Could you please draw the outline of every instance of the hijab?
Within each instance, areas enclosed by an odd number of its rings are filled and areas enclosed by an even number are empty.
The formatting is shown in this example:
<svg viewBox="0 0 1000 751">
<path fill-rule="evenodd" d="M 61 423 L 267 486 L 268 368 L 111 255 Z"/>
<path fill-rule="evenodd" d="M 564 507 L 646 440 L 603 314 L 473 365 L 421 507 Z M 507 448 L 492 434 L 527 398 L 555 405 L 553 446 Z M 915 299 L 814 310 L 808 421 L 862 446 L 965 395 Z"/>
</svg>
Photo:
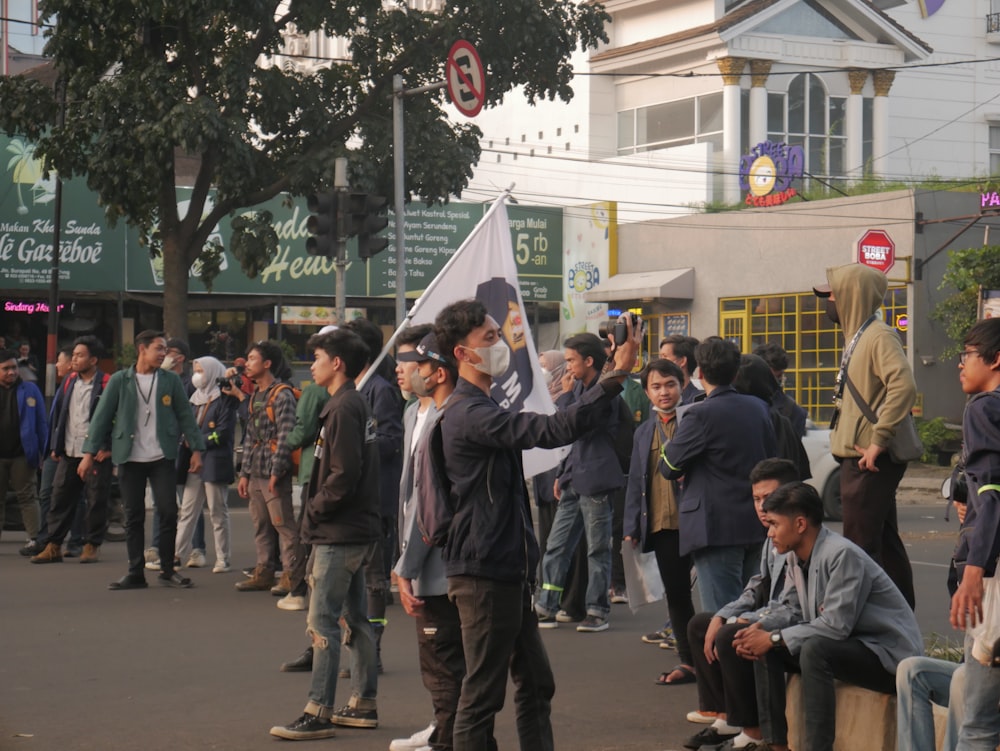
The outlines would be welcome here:
<svg viewBox="0 0 1000 751">
<path fill-rule="evenodd" d="M 540 353 L 539 360 L 541 367 L 546 371 L 547 377 L 547 386 L 550 396 L 554 402 L 562 392 L 562 386 L 561 381 L 566 369 L 566 365 L 563 351 L 556 350 L 549 350 Z"/>
<path fill-rule="evenodd" d="M 206 356 L 197 358 L 193 361 L 201 366 L 204 375 L 205 383 L 204 387 L 196 389 L 190 398 L 191 404 L 197 406 L 206 404 L 219 397 L 221 393 L 217 381 L 225 376 L 225 367 L 216 357 Z"/>
</svg>

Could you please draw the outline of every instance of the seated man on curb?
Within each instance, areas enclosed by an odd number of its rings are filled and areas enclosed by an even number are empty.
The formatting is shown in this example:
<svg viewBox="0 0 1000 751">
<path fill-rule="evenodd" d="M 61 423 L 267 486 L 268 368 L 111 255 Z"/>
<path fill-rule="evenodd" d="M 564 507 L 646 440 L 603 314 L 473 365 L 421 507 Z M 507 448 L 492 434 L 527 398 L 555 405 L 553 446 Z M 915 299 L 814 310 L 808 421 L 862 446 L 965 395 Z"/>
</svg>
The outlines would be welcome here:
<svg viewBox="0 0 1000 751">
<path fill-rule="evenodd" d="M 699 697 L 699 714 L 716 717 L 714 723 L 685 741 L 684 746 L 693 749 L 715 744 L 721 749 L 744 749 L 748 751 L 765 747 L 759 725 L 755 689 L 753 664 L 737 655 L 732 644 L 738 633 L 753 622 L 770 629 L 793 625 L 803 619 L 792 575 L 787 563 L 787 553 L 778 553 L 768 538 L 762 551 L 760 572 L 751 578 L 740 597 L 725 606 L 715 614 L 701 612 L 691 620 L 688 629 L 694 655 Z M 783 459 L 766 459 L 755 466 L 750 475 L 755 509 L 762 524 L 767 527 L 762 505 L 781 485 L 799 480 L 798 469 L 793 462 Z"/>
<path fill-rule="evenodd" d="M 836 710 L 835 679 L 887 694 L 894 693 L 896 668 L 902 659 L 922 653 L 922 635 L 907 601 L 882 568 L 854 543 L 822 526 L 823 504 L 816 490 L 805 483 L 791 483 L 778 488 L 763 505 L 769 538 L 778 553 L 787 553 L 805 619 L 804 623 L 770 631 L 758 622 L 741 631 L 734 640 L 737 654 L 754 662 L 758 704 L 763 735 L 777 751 L 787 751 L 787 737 L 785 672 L 800 672 L 805 724 L 803 735 L 804 747 L 795 751 L 832 751 L 836 734 Z"/>
</svg>

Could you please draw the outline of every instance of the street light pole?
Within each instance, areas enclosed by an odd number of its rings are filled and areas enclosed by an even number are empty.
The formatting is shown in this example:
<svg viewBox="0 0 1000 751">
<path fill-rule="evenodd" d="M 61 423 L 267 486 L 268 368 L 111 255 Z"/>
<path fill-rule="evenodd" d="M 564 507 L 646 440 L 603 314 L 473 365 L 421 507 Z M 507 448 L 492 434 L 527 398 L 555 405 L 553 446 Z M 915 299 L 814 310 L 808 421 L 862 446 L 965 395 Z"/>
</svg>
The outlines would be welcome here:
<svg viewBox="0 0 1000 751">
<path fill-rule="evenodd" d="M 60 270 L 63 185 L 62 177 L 57 171 L 56 175 L 53 208 L 54 219 L 53 238 L 53 249 L 51 265 L 49 295 L 49 307 L 47 324 L 45 386 L 45 396 L 51 401 L 56 392 L 56 370 L 59 310 L 59 276 Z M 61 129 L 65 122 L 66 92 L 65 79 L 61 74 L 56 82 L 58 101 L 58 108 L 56 126 L 57 130 Z"/>
<path fill-rule="evenodd" d="M 347 237 L 346 226 L 345 197 L 348 191 L 347 169 L 348 161 L 346 157 L 340 157 L 335 160 L 335 171 L 334 182 L 336 221 L 334 229 L 336 236 L 336 246 L 335 269 L 336 276 L 335 297 L 337 325 L 342 326 L 346 321 L 346 243 Z"/>
<path fill-rule="evenodd" d="M 405 93 L 403 78 L 399 73 L 393 76 L 393 90 L 394 194 L 393 209 L 395 217 L 395 259 L 396 263 L 395 274 L 395 322 L 397 326 L 403 321 L 406 311 L 406 278 L 404 233 L 405 227 L 404 190 L 405 186 L 404 159 L 404 110 L 403 97 Z"/>
<path fill-rule="evenodd" d="M 437 90 L 446 87 L 447 81 L 442 81 L 411 89 L 405 89 L 402 75 L 396 74 L 393 78 L 393 128 L 394 198 L 393 209 L 395 216 L 395 291 L 395 311 L 396 325 L 400 326 L 406 315 L 406 277 L 405 254 L 405 156 L 404 133 L 404 97 Z"/>
</svg>

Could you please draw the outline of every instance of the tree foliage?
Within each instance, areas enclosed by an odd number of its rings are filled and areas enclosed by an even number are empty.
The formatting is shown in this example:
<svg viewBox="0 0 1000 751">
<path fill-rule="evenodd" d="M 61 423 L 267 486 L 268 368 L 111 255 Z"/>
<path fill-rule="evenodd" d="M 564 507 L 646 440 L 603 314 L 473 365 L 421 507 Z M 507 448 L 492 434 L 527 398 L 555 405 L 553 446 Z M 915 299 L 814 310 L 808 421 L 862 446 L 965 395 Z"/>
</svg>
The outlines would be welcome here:
<svg viewBox="0 0 1000 751">
<path fill-rule="evenodd" d="M 348 156 L 353 187 L 392 196 L 392 76 L 402 74 L 409 89 L 442 80 L 448 49 L 460 37 L 476 45 L 487 71 L 486 106 L 497 105 L 506 93 L 519 86 L 529 101 L 572 98 L 570 53 L 605 41 L 606 14 L 600 6 L 571 0 L 445 0 L 439 13 L 409 9 L 402 0 L 134 0 L 40 0 L 41 13 L 50 25 L 46 50 L 66 88 L 65 124 L 56 127 L 57 99 L 54 89 L 19 76 L 0 81 L 0 129 L 36 140 L 38 153 L 64 177 L 83 176 L 99 197 L 110 221 L 125 219 L 147 236 L 158 238 L 164 259 L 166 329 L 176 335 L 187 334 L 184 310 L 188 270 L 204 251 L 214 225 L 237 209 L 254 206 L 283 192 L 299 195 L 330 185 L 335 157 Z M 450 120 L 443 90 L 406 99 L 406 186 L 408 194 L 433 203 L 462 193 L 480 156 L 479 130 L 472 122 Z M 348 58 L 330 61 L 313 74 L 270 64 L 287 31 L 303 34 L 322 29 L 347 41 Z M 258 217 L 235 229 L 243 268 L 251 273 L 274 247 Z M 194 157 L 198 166 L 189 207 L 183 215 L 177 210 L 178 158 Z M 211 274 L 211 257 L 202 271 Z"/>
<path fill-rule="evenodd" d="M 959 353 L 965 335 L 977 319 L 979 289 L 1000 289 L 1000 245 L 950 251 L 948 264 L 939 288 L 955 290 L 952 294 L 934 307 L 933 316 L 944 323 L 946 332 L 953 344 L 946 353 L 951 355 Z"/>
</svg>

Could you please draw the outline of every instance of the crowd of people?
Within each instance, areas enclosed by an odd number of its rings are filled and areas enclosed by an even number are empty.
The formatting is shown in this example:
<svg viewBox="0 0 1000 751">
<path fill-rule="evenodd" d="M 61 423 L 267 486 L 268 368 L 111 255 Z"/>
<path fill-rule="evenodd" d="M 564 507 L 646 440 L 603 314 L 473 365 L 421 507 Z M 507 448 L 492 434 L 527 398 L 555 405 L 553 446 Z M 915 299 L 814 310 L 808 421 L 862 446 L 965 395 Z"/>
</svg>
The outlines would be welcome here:
<svg viewBox="0 0 1000 751">
<path fill-rule="evenodd" d="M 805 751 L 832 750 L 836 734 L 835 679 L 899 697 L 899 748 L 934 749 L 930 702 L 951 706 L 945 750 L 995 748 L 1000 737 L 1000 673 L 991 670 L 997 650 L 982 632 L 984 591 L 991 587 L 1000 548 L 1000 400 L 988 398 L 1000 385 L 1000 321 L 984 321 L 969 331 L 961 361 L 961 387 L 972 396 L 966 415 L 964 468 L 969 490 L 951 608 L 952 624 L 968 631 L 965 665 L 960 670 L 923 656 L 910 568 L 896 525 L 895 491 L 906 465 L 894 455 L 894 437 L 913 404 L 916 390 L 898 336 L 876 315 L 886 288 L 885 276 L 855 264 L 830 270 L 827 283 L 814 289 L 846 334 L 830 446 L 841 462 L 844 535 L 828 530 L 802 445 L 806 413 L 781 389 L 788 355 L 773 342 L 746 356 L 721 337 L 668 336 L 633 380 L 643 331 L 629 319 L 623 344 L 580 333 L 539 357 L 556 410 L 550 415 L 505 410 L 490 396 L 494 381 L 508 370 L 511 350 L 483 302 L 466 299 L 443 308 L 432 325 L 411 326 L 396 338 L 396 363 L 382 359 L 382 331 L 366 319 L 323 329 L 310 340 L 312 382 L 299 391 L 278 343 L 253 343 L 240 367 L 228 368 L 213 357 L 192 358 L 186 343 L 150 330 L 136 336 L 136 365 L 110 375 L 97 368 L 103 349 L 95 337 L 82 337 L 59 355 L 60 386 L 48 411 L 36 384 L 19 376 L 17 352 L 0 351 L 0 486 L 15 488 L 30 539 L 23 552 L 35 564 L 100 561 L 111 482 L 116 476 L 125 509 L 128 570 L 110 590 L 145 589 L 150 569 L 163 587 L 193 587 L 182 569 L 207 565 L 203 510 L 209 508 L 217 574 L 233 569 L 227 496 L 232 483 L 248 504 L 255 546 L 255 564 L 235 587 L 240 592 L 271 591 L 282 610 L 306 611 L 308 647 L 281 670 L 313 673 L 302 715 L 269 731 L 289 741 L 331 737 L 338 726 L 375 728 L 382 642 L 392 573 L 403 609 L 415 620 L 421 673 L 434 713 L 428 728 L 392 742 L 391 751 L 496 748 L 492 729 L 512 680 L 518 738 L 523 749 L 554 749 L 551 703 L 556 683 L 539 630 L 573 624 L 581 634 L 607 631 L 613 603 L 627 599 L 621 547 L 654 557 L 670 618 L 644 641 L 675 649 L 680 663 L 657 676 L 659 686 L 697 683 L 697 702 L 686 718 L 704 727 L 682 742 L 687 749 L 787 749 L 786 675 L 801 674 Z M 569 447 L 558 465 L 524 482 L 522 450 Z M 153 545 L 144 544 L 147 487 L 154 505 Z M 337 703 L 337 682 L 350 677 L 349 700 Z M 294 514 L 293 479 L 302 486 L 299 515 Z M 531 497 L 540 517 L 536 538 Z"/>
</svg>

